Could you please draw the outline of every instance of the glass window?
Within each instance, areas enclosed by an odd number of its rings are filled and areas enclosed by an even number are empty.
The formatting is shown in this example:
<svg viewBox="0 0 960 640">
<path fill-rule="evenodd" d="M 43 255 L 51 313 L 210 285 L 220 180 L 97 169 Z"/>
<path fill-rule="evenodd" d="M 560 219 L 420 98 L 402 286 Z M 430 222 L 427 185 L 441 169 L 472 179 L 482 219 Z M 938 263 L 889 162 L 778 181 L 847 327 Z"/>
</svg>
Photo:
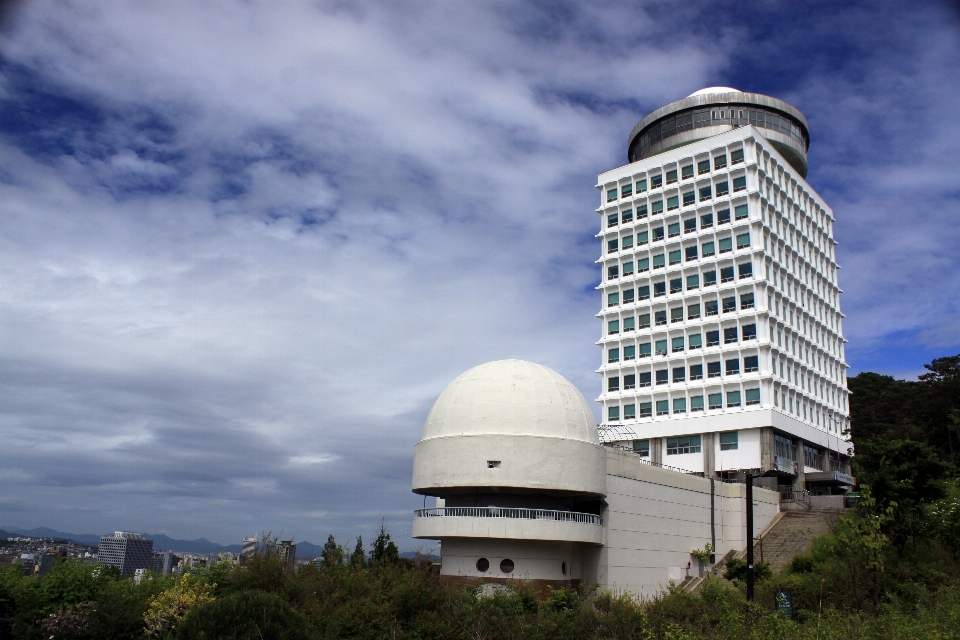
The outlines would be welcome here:
<svg viewBox="0 0 960 640">
<path fill-rule="evenodd" d="M 708 377 L 711 378 L 721 377 L 721 364 L 718 360 L 717 362 L 713 362 L 707 363 L 708 369 Z"/>
<path fill-rule="evenodd" d="M 751 340 L 756 339 L 756 324 L 748 324 L 743 326 L 743 340 Z"/>
<path fill-rule="evenodd" d="M 699 188 L 699 199 L 701 202 L 712 198 L 712 189 L 710 185 Z"/>
<path fill-rule="evenodd" d="M 729 209 L 725 209 L 717 212 L 717 224 L 725 224 L 730 223 L 731 219 L 730 218 L 730 213 Z"/>
<path fill-rule="evenodd" d="M 738 149 L 731 152 L 731 164 L 737 164 L 743 162 L 744 158 L 744 153 L 743 149 Z"/>
<path fill-rule="evenodd" d="M 678 175 L 677 170 L 670 170 L 666 172 L 666 180 L 667 184 L 671 184 L 677 182 L 677 177 Z"/>
<path fill-rule="evenodd" d="M 683 194 L 683 206 L 688 206 L 693 205 L 696 201 L 696 195 L 695 191 L 690 191 Z"/>
<path fill-rule="evenodd" d="M 637 220 L 647 218 L 648 212 L 646 203 L 638 206 L 637 207 L 636 211 L 637 215 Z"/>
<path fill-rule="evenodd" d="M 634 289 L 627 289 L 623 291 L 623 304 L 629 304 L 634 302 Z"/>
<path fill-rule="evenodd" d="M 622 248 L 625 250 L 633 247 L 633 235 L 629 235 L 622 238 Z"/>
<path fill-rule="evenodd" d="M 666 295 L 666 281 L 654 283 L 654 297 L 658 297 Z M 660 257 L 662 258 L 662 254 Z"/>
<path fill-rule="evenodd" d="M 626 184 L 621 187 L 621 197 L 628 197 L 632 195 L 633 191 L 632 184 Z"/>
<path fill-rule="evenodd" d="M 647 272 L 649 269 L 649 258 L 641 258 L 637 260 L 637 269 L 639 273 Z"/>
<path fill-rule="evenodd" d="M 682 253 L 680 249 L 669 252 L 669 264 L 671 265 L 680 264 L 682 260 Z"/>
<path fill-rule="evenodd" d="M 624 276 L 628 276 L 633 275 L 634 271 L 634 263 L 631 261 L 622 264 L 622 271 Z"/>
<path fill-rule="evenodd" d="M 718 314 L 718 304 L 716 300 L 709 300 L 704 302 L 705 314 L 706 317 L 713 316 Z"/>
<path fill-rule="evenodd" d="M 653 236 L 653 242 L 664 240 L 664 227 L 657 227 L 652 230 Z"/>
<path fill-rule="evenodd" d="M 658 200 L 651 203 L 651 211 L 652 215 L 656 215 L 663 212 L 663 200 Z"/>
<path fill-rule="evenodd" d="M 722 408 L 722 393 L 716 393 L 714 394 L 709 394 L 708 399 L 708 403 L 709 409 L 718 409 Z"/>
<path fill-rule="evenodd" d="M 715 255 L 715 245 L 713 241 L 709 242 L 702 243 L 702 254 L 704 258 L 709 257 Z"/>
<path fill-rule="evenodd" d="M 665 258 L 664 254 L 658 254 L 653 256 L 653 269 L 663 268 L 665 265 Z"/>
<path fill-rule="evenodd" d="M 655 341 L 655 349 L 656 355 L 667 355 L 667 340 L 659 340 Z"/>
<path fill-rule="evenodd" d="M 676 237 L 680 235 L 680 222 L 668 225 L 668 237 Z"/>
<path fill-rule="evenodd" d="M 662 174 L 658 174 L 651 177 L 651 188 L 656 188 L 661 187 L 663 182 L 663 178 Z"/>
<path fill-rule="evenodd" d="M 697 396 L 691 396 L 690 400 L 691 408 L 691 412 L 696 412 L 704 410 L 704 399 L 702 395 Z"/>
<path fill-rule="evenodd" d="M 685 247 L 685 257 L 686 261 L 694 261 L 698 259 L 698 249 L 696 245 Z"/>
<path fill-rule="evenodd" d="M 697 165 L 698 169 L 698 174 L 701 175 L 710 172 L 710 163 L 709 159 L 705 160 L 699 161 Z"/>
<path fill-rule="evenodd" d="M 649 299 L 649 285 L 637 286 L 638 296 L 640 300 L 645 300 Z"/>
<path fill-rule="evenodd" d="M 617 190 L 618 189 L 614 188 L 613 189 L 609 189 L 607 192 L 607 202 L 609 202 L 613 201 L 617 199 Z"/>
<path fill-rule="evenodd" d="M 734 193 L 746 189 L 746 180 L 745 176 L 741 176 L 733 179 L 733 187 Z"/>
<path fill-rule="evenodd" d="M 624 361 L 635 360 L 636 348 L 634 345 L 624 346 Z"/>
<path fill-rule="evenodd" d="M 619 305 L 619 292 L 608 293 L 608 307 L 611 307 Z"/>
<path fill-rule="evenodd" d="M 709 214 L 705 214 L 701 216 L 701 228 L 709 228 L 713 226 L 713 213 Z"/>
<path fill-rule="evenodd" d="M 624 319 L 624 331 L 631 331 L 635 329 L 635 317 L 629 317 Z M 649 326 L 649 314 L 639 315 L 641 322 L 641 327 L 644 318 L 646 318 L 647 326 Z"/>
<path fill-rule="evenodd" d="M 734 269 L 731 265 L 730 267 L 722 267 L 720 271 L 721 283 L 730 282 L 734 280 Z"/>
<path fill-rule="evenodd" d="M 656 402 L 657 414 L 659 416 L 664 415 L 668 415 L 669 411 L 669 401 L 665 400 Z"/>
<path fill-rule="evenodd" d="M 740 249 L 749 247 L 751 243 L 750 240 L 750 235 L 751 234 L 747 233 L 737 235 L 737 248 Z"/>
<path fill-rule="evenodd" d="M 732 391 L 727 393 L 727 407 L 739 407 L 741 403 L 741 397 L 740 391 Z"/>
<path fill-rule="evenodd" d="M 615 334 L 619 333 L 619 328 L 620 324 L 619 320 L 612 320 L 608 322 L 608 334 Z"/>
<path fill-rule="evenodd" d="M 737 327 L 724 328 L 724 343 L 728 344 L 737 342 L 738 338 L 738 331 Z"/>
<path fill-rule="evenodd" d="M 619 361 L 619 348 L 608 349 L 608 363 L 614 363 Z"/>
<path fill-rule="evenodd" d="M 725 371 L 727 376 L 734 375 L 738 375 L 740 372 L 740 366 L 738 357 L 733 359 L 729 359 L 725 361 Z"/>
<path fill-rule="evenodd" d="M 667 455 L 673 455 L 693 453 L 701 453 L 701 435 L 693 435 L 671 438 L 667 438 Z"/>
<path fill-rule="evenodd" d="M 608 421 L 618 421 L 620 416 L 620 410 L 618 405 L 613 407 L 608 407 Z"/>
<path fill-rule="evenodd" d="M 722 300 L 722 309 L 724 313 L 732 312 L 736 311 L 736 297 L 729 297 Z"/>
<path fill-rule="evenodd" d="M 670 279 L 670 294 L 675 293 L 682 292 L 683 286 L 683 281 L 682 277 L 680 278 Z"/>
<path fill-rule="evenodd" d="M 612 265 L 608 267 L 608 276 L 607 274 L 608 279 L 615 279 L 619 277 L 619 269 L 618 265 Z"/>
<path fill-rule="evenodd" d="M 667 198 L 667 211 L 678 209 L 679 207 L 679 196 L 671 196 Z"/>
<path fill-rule="evenodd" d="M 702 364 L 696 364 L 690 366 L 690 381 L 701 380 L 703 377 L 703 368 Z"/>
<path fill-rule="evenodd" d="M 714 169 L 719 169 L 727 167 L 727 158 L 726 154 L 722 154 L 724 155 L 719 155 L 714 157 Z"/>
<path fill-rule="evenodd" d="M 672 339 L 672 353 L 680 352 L 684 351 L 684 337 L 677 337 Z M 681 319 L 682 317 L 682 308 L 678 310 L 681 312 Z"/>
<path fill-rule="evenodd" d="M 608 392 L 619 391 L 619 376 L 608 377 Z"/>
<path fill-rule="evenodd" d="M 738 450 L 738 432 L 725 432 L 720 434 L 720 448 L 722 451 L 731 450 Z"/>
<path fill-rule="evenodd" d="M 700 284 L 699 277 L 698 273 L 693 275 L 687 276 L 687 289 L 690 290 L 698 289 Z"/>
<path fill-rule="evenodd" d="M 686 413 L 686 398 L 674 398 L 673 403 L 673 414 L 679 414 Z"/>
<path fill-rule="evenodd" d="M 647 179 L 641 179 L 636 182 L 636 189 L 637 193 L 641 193 L 647 190 Z"/>
<path fill-rule="evenodd" d="M 721 181 L 716 183 L 716 193 L 718 197 L 719 197 L 729 194 L 729 185 L 728 181 Z"/>
<path fill-rule="evenodd" d="M 651 385 L 651 372 L 644 372 L 639 374 L 639 385 L 641 388 L 650 387 Z"/>
<path fill-rule="evenodd" d="M 669 380 L 669 373 L 668 369 L 663 369 L 655 372 L 656 380 L 656 384 L 659 385 L 668 384 Z"/>
<path fill-rule="evenodd" d="M 677 367 L 673 369 L 673 382 L 685 382 L 685 367 Z"/>
<path fill-rule="evenodd" d="M 651 353 L 651 346 L 649 342 L 647 343 L 643 343 L 639 345 L 640 351 L 640 357 L 649 357 Z M 641 374 L 641 380 L 643 375 Z"/>
<path fill-rule="evenodd" d="M 616 212 L 608 214 L 607 219 L 607 223 L 608 227 L 612 227 L 618 225 L 618 214 Z"/>
<path fill-rule="evenodd" d="M 636 419 L 636 404 L 627 404 L 623 406 L 624 414 L 624 419 Z"/>
<path fill-rule="evenodd" d="M 744 357 L 744 372 L 757 372 L 759 368 L 758 363 L 759 357 L 755 355 L 753 356 L 748 356 Z"/>
<path fill-rule="evenodd" d="M 732 250 L 732 238 L 728 237 L 726 238 L 721 238 L 719 241 L 719 251 L 721 254 Z"/>
<path fill-rule="evenodd" d="M 648 403 L 640 403 L 639 405 L 640 413 L 640 417 L 651 417 L 651 403 L 647 402 Z"/>
<path fill-rule="evenodd" d="M 637 233 L 637 245 L 643 245 L 648 243 L 648 231 L 644 230 Z"/>
<path fill-rule="evenodd" d="M 700 304 L 692 304 L 687 306 L 688 314 L 688 319 L 691 320 L 698 319 L 700 316 Z"/>
<path fill-rule="evenodd" d="M 624 224 L 632 222 L 633 218 L 633 209 L 627 209 L 621 212 L 621 220 Z"/>
<path fill-rule="evenodd" d="M 688 343 L 690 350 L 701 348 L 702 344 L 702 335 L 699 333 L 689 336 Z"/>
<path fill-rule="evenodd" d="M 642 457 L 649 457 L 650 453 L 649 440 L 633 440 L 633 448 L 634 452 L 638 454 Z M 649 407 L 649 402 L 647 406 Z"/>
<path fill-rule="evenodd" d="M 747 309 L 754 308 L 754 293 L 746 293 L 741 295 L 741 303 L 740 305 L 741 309 Z"/>
<path fill-rule="evenodd" d="M 618 251 L 618 242 L 619 242 L 617 238 L 614 238 L 607 241 L 607 252 L 612 253 Z"/>
<path fill-rule="evenodd" d="M 748 217 L 748 209 L 746 204 L 742 204 L 744 205 L 739 205 L 735 207 L 735 219 L 742 219 Z"/>
<path fill-rule="evenodd" d="M 742 278 L 747 278 L 752 277 L 752 262 L 742 263 L 743 264 L 738 265 L 739 276 L 742 280 Z"/>
<path fill-rule="evenodd" d="M 624 376 L 624 390 L 629 390 L 635 388 L 635 384 L 636 378 L 635 374 L 629 374 Z"/>
<path fill-rule="evenodd" d="M 686 180 L 687 179 L 692 178 L 694 174 L 693 165 L 687 165 L 682 168 L 682 179 Z"/>
<path fill-rule="evenodd" d="M 691 233 L 696 232 L 697 228 L 697 219 L 695 217 L 684 220 L 684 233 Z"/>
</svg>

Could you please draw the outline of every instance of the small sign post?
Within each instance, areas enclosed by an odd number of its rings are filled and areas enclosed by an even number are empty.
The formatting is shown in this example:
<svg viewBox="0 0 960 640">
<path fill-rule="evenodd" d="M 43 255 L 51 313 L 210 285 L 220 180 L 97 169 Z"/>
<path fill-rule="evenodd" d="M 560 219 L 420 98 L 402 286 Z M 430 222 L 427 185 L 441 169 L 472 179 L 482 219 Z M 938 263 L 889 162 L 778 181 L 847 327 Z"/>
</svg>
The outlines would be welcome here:
<svg viewBox="0 0 960 640">
<path fill-rule="evenodd" d="M 776 611 L 785 618 L 792 619 L 793 610 L 792 601 L 792 593 L 788 590 L 777 590 L 775 594 L 775 601 Z"/>
</svg>

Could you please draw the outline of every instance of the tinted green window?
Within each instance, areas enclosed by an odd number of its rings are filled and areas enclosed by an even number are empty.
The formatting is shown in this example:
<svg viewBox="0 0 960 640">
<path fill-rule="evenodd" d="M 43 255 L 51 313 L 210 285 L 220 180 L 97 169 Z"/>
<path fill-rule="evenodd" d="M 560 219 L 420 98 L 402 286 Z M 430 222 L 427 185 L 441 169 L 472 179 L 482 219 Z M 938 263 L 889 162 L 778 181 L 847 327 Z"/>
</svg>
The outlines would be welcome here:
<svg viewBox="0 0 960 640">
<path fill-rule="evenodd" d="M 732 250 L 732 239 L 728 237 L 729 238 L 723 238 L 719 240 L 719 249 L 720 253 L 728 252 Z"/>
<path fill-rule="evenodd" d="M 746 390 L 746 404 L 749 405 L 760 404 L 760 389 L 758 388 L 756 389 L 750 389 Z"/>
<path fill-rule="evenodd" d="M 608 202 L 613 201 L 617 199 L 617 189 L 615 188 L 607 191 L 607 200 Z"/>
<path fill-rule="evenodd" d="M 693 169 L 693 164 L 682 167 L 682 178 L 687 179 L 693 177 L 694 172 Z"/>
<path fill-rule="evenodd" d="M 619 292 L 608 293 L 608 306 L 617 306 L 619 303 Z"/>
<path fill-rule="evenodd" d="M 640 351 L 640 357 L 649 357 L 651 354 L 651 343 L 643 343 L 639 345 Z M 649 324 L 649 316 L 647 316 L 648 320 L 648 326 Z"/>
<path fill-rule="evenodd" d="M 690 349 L 699 348 L 702 346 L 702 334 L 699 333 L 689 336 L 689 345 Z"/>
<path fill-rule="evenodd" d="M 680 352 L 684 350 L 684 338 L 682 337 L 672 338 L 672 352 Z M 681 311 L 681 318 L 682 316 L 682 308 Z"/>
<path fill-rule="evenodd" d="M 740 177 L 734 178 L 733 183 L 733 189 L 735 192 L 746 189 L 746 179 L 744 175 Z"/>
<path fill-rule="evenodd" d="M 727 407 L 733 407 L 740 406 L 741 402 L 741 395 L 739 391 L 732 391 L 727 393 Z"/>
<path fill-rule="evenodd" d="M 651 177 L 651 188 L 657 188 L 662 186 L 662 173 Z"/>
<path fill-rule="evenodd" d="M 634 264 L 631 260 L 631 262 L 627 262 L 623 264 L 623 269 L 622 271 L 624 276 L 628 276 L 634 274 Z"/>
<path fill-rule="evenodd" d="M 623 406 L 624 412 L 624 419 L 632 419 L 636 417 L 636 408 L 635 404 L 628 404 Z"/>
<path fill-rule="evenodd" d="M 655 344 L 655 350 L 657 355 L 667 355 L 667 340 L 657 340 Z"/>
<path fill-rule="evenodd" d="M 664 254 L 660 254 L 653 256 L 653 264 L 654 268 L 661 268 L 665 266 L 665 258 Z"/>
<path fill-rule="evenodd" d="M 608 322 L 608 334 L 614 334 L 619 333 L 619 324 L 620 326 L 619 320 L 612 320 Z"/>
<path fill-rule="evenodd" d="M 624 360 L 633 360 L 636 354 L 636 350 L 635 346 L 624 346 Z"/>
<path fill-rule="evenodd" d="M 621 197 L 626 197 L 631 196 L 633 192 L 632 188 L 632 184 L 628 184 L 621 187 Z"/>
<path fill-rule="evenodd" d="M 707 242 L 702 245 L 702 255 L 705 257 L 713 256 L 715 253 L 715 246 L 714 242 Z"/>
<path fill-rule="evenodd" d="M 679 196 L 672 196 L 667 199 L 667 210 L 673 210 L 679 208 Z"/>
<path fill-rule="evenodd" d="M 699 200 L 702 201 L 708 200 L 712 198 L 712 189 L 710 185 L 700 188 L 699 193 Z"/>
<path fill-rule="evenodd" d="M 702 411 L 704 408 L 704 399 L 702 395 L 698 396 L 693 396 L 690 398 L 691 412 Z"/>
<path fill-rule="evenodd" d="M 642 457 L 648 457 L 650 453 L 649 450 L 649 440 L 634 440 L 633 443 L 633 448 L 634 452 L 638 454 Z M 650 403 L 647 403 L 648 408 Z M 641 403 L 641 407 L 643 406 Z"/>
<path fill-rule="evenodd" d="M 628 317 L 623 320 L 623 327 L 624 331 L 630 331 L 635 329 L 635 317 Z"/>
<path fill-rule="evenodd" d="M 675 237 L 680 235 L 680 223 L 672 223 L 668 225 L 668 237 Z"/>
<path fill-rule="evenodd" d="M 677 308 L 671 309 L 671 322 L 681 322 L 683 319 L 683 310 L 682 306 Z M 680 338 L 680 343 L 682 347 L 682 338 Z M 676 344 L 676 339 L 674 339 L 674 347 Z"/>
<path fill-rule="evenodd" d="M 677 170 L 671 170 L 666 172 L 666 179 L 668 185 L 672 183 L 677 182 Z"/>
<path fill-rule="evenodd" d="M 622 245 L 623 249 L 628 249 L 633 247 L 633 235 L 629 235 L 622 238 Z"/>
<path fill-rule="evenodd" d="M 642 231 L 637 233 L 637 241 L 638 245 L 648 244 L 649 232 L 647 231 Z"/>
<path fill-rule="evenodd" d="M 676 250 L 669 253 L 669 263 L 672 265 L 681 263 L 682 259 L 682 255 L 680 250 Z"/>
<path fill-rule="evenodd" d="M 647 190 L 647 179 L 642 179 L 636 182 L 636 189 L 637 193 L 641 193 Z"/>
<path fill-rule="evenodd" d="M 736 206 L 734 210 L 735 214 L 735 219 L 740 219 L 748 217 L 748 209 L 746 204 Z"/>
<path fill-rule="evenodd" d="M 740 249 L 745 248 L 750 246 L 750 236 L 749 232 L 744 234 L 739 234 L 737 237 L 737 248 Z"/>
<path fill-rule="evenodd" d="M 716 194 L 718 197 L 729 194 L 729 186 L 727 181 L 723 181 L 716 184 Z"/>
<path fill-rule="evenodd" d="M 608 362 L 612 363 L 619 361 L 619 348 L 608 349 Z"/>
<path fill-rule="evenodd" d="M 657 227 L 653 229 L 653 242 L 659 241 L 664 239 L 664 227 Z"/>
<path fill-rule="evenodd" d="M 608 420 L 613 421 L 619 420 L 620 412 L 619 407 L 608 407 Z"/>
<path fill-rule="evenodd" d="M 696 319 L 700 317 L 700 304 L 693 304 L 688 306 L 688 319 Z"/>
<path fill-rule="evenodd" d="M 699 288 L 700 280 L 699 275 L 692 275 L 687 277 L 687 289 L 690 290 Z"/>
<path fill-rule="evenodd" d="M 641 328 L 649 328 L 650 324 L 650 314 L 640 314 L 639 317 L 639 324 Z M 649 352 L 649 345 L 647 345 L 648 350 Z"/>
<path fill-rule="evenodd" d="M 612 213 L 607 215 L 607 221 L 608 227 L 616 226 L 618 223 L 618 213 Z"/>
<path fill-rule="evenodd" d="M 714 158 L 714 168 L 719 169 L 723 168 L 727 166 L 727 158 L 725 154 L 723 155 L 719 155 Z"/>
<path fill-rule="evenodd" d="M 691 453 L 701 453 L 701 436 L 695 435 L 693 436 L 685 436 L 673 438 L 667 438 L 667 455 L 673 455 Z M 685 398 L 683 407 L 685 407 Z"/>
<path fill-rule="evenodd" d="M 665 415 L 669 413 L 669 402 L 666 400 L 656 401 L 657 411 L 657 415 Z"/>
<path fill-rule="evenodd" d="M 738 450 L 738 432 L 725 432 L 720 434 L 720 450 Z"/>
<path fill-rule="evenodd" d="M 709 408 L 712 409 L 722 408 L 722 393 L 717 393 L 715 394 L 709 394 L 708 399 Z"/>
<path fill-rule="evenodd" d="M 654 214 L 663 213 L 663 200 L 659 200 L 652 203 L 651 206 L 652 213 Z"/>
<path fill-rule="evenodd" d="M 637 266 L 638 272 L 645 272 L 649 270 L 649 258 L 642 258 L 637 261 Z"/>
<path fill-rule="evenodd" d="M 627 209 L 622 211 L 621 220 L 624 224 L 631 222 L 633 219 L 633 209 Z"/>
<path fill-rule="evenodd" d="M 673 413 L 686 413 L 686 398 L 675 398 L 673 401 Z"/>
<path fill-rule="evenodd" d="M 710 163 L 709 159 L 707 160 L 699 161 L 697 167 L 698 165 L 698 174 L 702 174 L 710 172 Z"/>
<path fill-rule="evenodd" d="M 638 286 L 637 292 L 638 290 L 638 296 L 640 300 L 645 300 L 649 298 L 649 285 Z"/>
<path fill-rule="evenodd" d="M 640 403 L 639 407 L 640 411 L 640 417 L 651 417 L 651 403 L 647 402 L 648 403 Z M 649 456 L 649 449 L 648 454 Z"/>
<path fill-rule="evenodd" d="M 738 149 L 731 152 L 731 164 L 736 164 L 744 161 L 744 153 L 743 149 Z"/>
<path fill-rule="evenodd" d="M 624 304 L 628 304 L 634 301 L 634 289 L 628 289 L 623 291 L 623 300 Z"/>
<path fill-rule="evenodd" d="M 683 194 L 683 202 L 684 206 L 689 206 L 695 203 L 696 199 L 695 193 L 694 191 L 690 191 Z"/>
<path fill-rule="evenodd" d="M 618 239 L 615 238 L 607 241 L 607 252 L 610 253 L 618 251 Z"/>
<path fill-rule="evenodd" d="M 648 205 L 644 204 L 637 207 L 637 218 L 642 219 L 647 217 L 647 206 Z"/>
</svg>

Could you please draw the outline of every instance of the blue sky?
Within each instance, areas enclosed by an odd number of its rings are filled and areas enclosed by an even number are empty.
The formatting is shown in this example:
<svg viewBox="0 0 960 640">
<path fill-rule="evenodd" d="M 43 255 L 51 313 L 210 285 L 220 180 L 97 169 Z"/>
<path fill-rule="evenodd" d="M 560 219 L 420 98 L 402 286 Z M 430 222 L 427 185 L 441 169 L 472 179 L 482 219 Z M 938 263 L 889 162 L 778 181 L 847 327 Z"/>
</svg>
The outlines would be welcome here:
<svg viewBox="0 0 960 640">
<path fill-rule="evenodd" d="M 960 65 L 957 10 L 948 3 L 616 3 L 552 2 L 70 2 L 8 2 L 0 19 L 0 502 L 0 525 L 98 533 L 123 528 L 232 543 L 267 528 L 311 541 L 372 535 L 382 516 L 408 550 L 411 511 L 423 500 L 409 493 L 412 451 L 430 406 L 445 385 L 468 367 L 509 356 L 546 364 L 573 380 L 590 400 L 599 394 L 598 363 L 596 174 L 624 163 L 626 136 L 643 114 L 705 86 L 726 85 L 783 98 L 803 111 L 811 126 L 810 182 L 834 208 L 850 367 L 912 378 L 934 357 L 960 352 L 958 196 Z"/>
</svg>

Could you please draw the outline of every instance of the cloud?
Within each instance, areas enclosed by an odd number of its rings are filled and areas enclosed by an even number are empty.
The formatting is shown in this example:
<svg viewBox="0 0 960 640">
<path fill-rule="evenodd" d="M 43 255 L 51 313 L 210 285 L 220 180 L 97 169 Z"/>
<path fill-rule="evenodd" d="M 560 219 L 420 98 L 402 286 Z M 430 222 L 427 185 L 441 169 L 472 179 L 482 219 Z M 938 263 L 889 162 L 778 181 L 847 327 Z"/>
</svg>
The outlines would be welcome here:
<svg viewBox="0 0 960 640">
<path fill-rule="evenodd" d="M 956 165 L 956 127 L 947 117 L 935 133 L 904 117 L 922 104 L 927 120 L 953 100 L 956 49 L 928 10 L 912 24 L 889 27 L 899 48 L 921 28 L 930 30 L 931 51 L 914 50 L 892 75 L 916 100 L 883 98 L 890 65 L 874 52 L 857 66 L 838 53 L 796 77 L 790 94 L 778 93 L 776 72 L 742 58 L 745 51 L 767 51 L 773 38 L 749 22 L 712 25 L 709 6 L 556 3 L 139 3 L 24 3 L 3 35 L 0 63 L 0 215 L 2 429 L 0 459 L 19 518 L 13 525 L 94 531 L 128 528 L 231 542 L 260 530 L 284 530 L 302 540 L 370 535 L 385 515 L 398 536 L 409 535 L 410 511 L 423 501 L 409 492 L 413 448 L 433 399 L 462 370 L 489 360 L 514 356 L 543 363 L 572 379 L 589 399 L 596 396 L 596 173 L 625 162 L 625 135 L 644 113 L 703 86 L 730 83 L 792 99 L 812 119 L 811 178 L 837 210 L 848 333 L 867 349 L 907 326 L 947 345 L 955 309 L 937 286 L 957 291 L 953 230 L 941 227 L 957 210 L 948 167 Z M 757 72 L 750 87 L 735 81 L 752 64 Z M 854 9 L 834 20 L 863 20 Z M 853 38 L 827 29 L 818 38 Z"/>
</svg>

